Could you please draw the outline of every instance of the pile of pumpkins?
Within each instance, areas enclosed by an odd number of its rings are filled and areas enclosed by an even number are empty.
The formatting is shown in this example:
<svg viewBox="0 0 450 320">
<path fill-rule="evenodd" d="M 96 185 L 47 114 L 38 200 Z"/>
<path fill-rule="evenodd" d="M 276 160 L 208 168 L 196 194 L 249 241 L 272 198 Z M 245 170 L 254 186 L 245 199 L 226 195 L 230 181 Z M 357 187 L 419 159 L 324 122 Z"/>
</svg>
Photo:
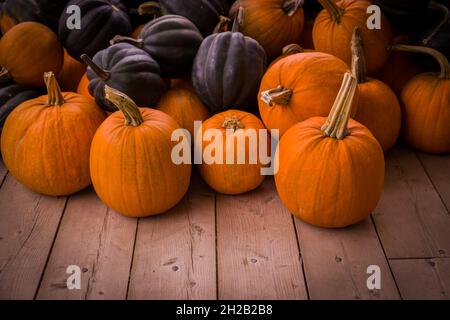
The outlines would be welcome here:
<svg viewBox="0 0 450 320">
<path fill-rule="evenodd" d="M 280 141 L 274 153 L 276 187 L 282 201 L 292 214 L 314 225 L 325 227 L 345 227 L 365 219 L 375 207 L 381 195 L 384 181 L 384 153 L 396 143 L 399 135 L 415 149 L 437 154 L 450 152 L 450 26 L 447 0 L 338 0 L 163 0 L 150 2 L 135 0 L 0 0 L 0 103 L 1 149 L 3 160 L 10 173 L 31 190 L 51 196 L 71 195 L 92 184 L 101 200 L 119 213 L 132 217 L 143 217 L 165 212 L 181 200 L 189 188 L 192 166 L 188 163 L 175 164 L 170 157 L 178 141 L 172 141 L 172 133 L 182 127 L 194 137 L 194 121 L 203 121 L 202 131 L 213 128 L 233 138 L 255 128 L 268 134 L 278 129 Z M 267 165 L 258 159 L 257 164 L 230 164 L 204 163 L 197 166 L 202 177 L 215 191 L 226 194 L 241 194 L 257 188 L 264 180 L 260 170 Z M 368 29 L 369 7 L 375 3 L 382 10 L 381 29 Z M 208 148 L 211 141 L 200 135 L 201 150 Z M 234 144 L 225 144 L 222 153 L 234 152 Z"/>
</svg>

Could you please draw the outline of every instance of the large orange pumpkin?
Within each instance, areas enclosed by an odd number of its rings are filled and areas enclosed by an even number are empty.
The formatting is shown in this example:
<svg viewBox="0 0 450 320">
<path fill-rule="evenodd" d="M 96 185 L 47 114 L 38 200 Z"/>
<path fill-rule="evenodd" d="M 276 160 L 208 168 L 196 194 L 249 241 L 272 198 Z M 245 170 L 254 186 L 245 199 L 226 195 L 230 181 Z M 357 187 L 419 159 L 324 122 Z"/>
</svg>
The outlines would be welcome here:
<svg viewBox="0 0 450 320">
<path fill-rule="evenodd" d="M 121 110 L 110 115 L 100 127 L 94 137 L 91 150 L 90 164 L 92 180 L 95 190 L 102 201 L 116 211 L 126 216 L 135 217 L 149 216 L 165 212 L 177 204 L 184 196 L 189 186 L 191 171 L 191 164 L 175 164 L 171 156 L 172 150 L 178 143 L 171 141 L 172 133 L 180 127 L 171 117 L 160 111 L 148 108 L 138 108 L 134 102 L 126 95 L 105 85 L 105 97 Z"/>
<path fill-rule="evenodd" d="M 340 58 L 349 65 L 351 64 L 351 51 L 349 50 L 354 27 L 359 27 L 361 31 L 361 36 L 366 49 L 366 55 L 367 71 L 370 73 L 375 72 L 383 66 L 389 55 L 388 46 L 391 42 L 392 34 L 391 28 L 389 23 L 383 16 L 381 22 L 381 29 L 370 29 L 366 26 L 369 16 L 366 9 L 373 4 L 369 1 L 363 0 L 341 0 L 336 3 L 332 0 L 318 0 L 325 9 L 320 12 L 316 19 L 313 29 L 313 36 L 314 48 L 319 51 L 330 53 Z"/>
<path fill-rule="evenodd" d="M 360 35 L 359 29 L 355 28 L 353 36 L 352 45 L 353 58 L 352 65 L 352 70 L 358 81 L 359 96 L 357 112 L 354 118 L 356 120 L 368 128 L 379 142 L 385 152 L 393 146 L 397 139 L 399 134 L 401 123 L 401 111 L 399 102 L 394 92 L 384 83 L 378 80 L 367 77 L 365 69 L 365 58 Z"/>
<path fill-rule="evenodd" d="M 266 165 L 262 163 L 260 155 L 260 144 L 264 143 L 260 135 L 267 141 L 266 150 L 266 155 L 261 148 L 262 156 L 270 156 L 269 149 L 270 138 L 268 132 L 260 120 L 255 116 L 247 112 L 236 110 L 230 110 L 217 114 L 203 123 L 202 129 L 197 132 L 195 143 L 196 150 L 200 150 L 203 155 L 203 163 L 198 166 L 199 171 L 202 177 L 208 185 L 216 191 L 225 194 L 240 194 L 255 189 L 263 182 L 265 177 L 261 171 Z M 209 155 L 217 156 L 221 153 L 223 158 L 216 160 L 220 163 L 212 163 L 213 159 L 209 159 Z M 218 135 L 210 139 L 208 130 L 215 129 Z M 241 147 L 245 154 L 245 160 L 243 152 L 240 163 L 238 160 L 238 153 Z M 215 145 L 218 148 L 214 148 L 215 139 L 219 139 L 219 136 L 224 143 Z M 245 147 L 241 144 L 237 141 L 245 141 Z M 233 160 L 227 162 L 227 157 Z"/>
<path fill-rule="evenodd" d="M 5 123 L 1 138 L 1 149 L 5 165 L 16 179 L 32 190 L 46 195 L 59 196 L 72 194 L 88 186 L 91 182 L 89 170 L 89 152 L 92 139 L 97 129 L 105 118 L 104 114 L 92 99 L 73 93 L 61 93 L 57 82 L 53 73 L 46 73 L 45 78 L 48 94 L 21 104 L 10 114 Z"/>
<path fill-rule="evenodd" d="M 290 55 L 281 59 L 268 69 L 262 80 L 259 93 L 259 110 L 263 121 L 267 129 L 280 129 L 280 137 L 293 125 L 314 116 L 327 116 L 331 106 L 339 90 L 344 73 L 348 71 L 348 67 L 343 61 L 329 54 L 317 52 L 309 52 Z"/>
<path fill-rule="evenodd" d="M 265 50 L 269 59 L 277 57 L 281 51 L 283 47 L 291 43 L 298 43 L 301 37 L 304 23 L 304 13 L 301 6 L 302 0 L 236 0 L 230 10 L 230 16 L 234 18 L 240 7 L 244 7 L 245 16 L 239 29 L 244 34 L 258 41 Z"/>
<path fill-rule="evenodd" d="M 357 87 L 357 80 L 348 72 L 344 78 L 344 82 L 328 118 L 320 117 L 313 117 L 292 127 L 282 138 L 276 152 L 279 159 L 279 170 L 275 177 L 276 187 L 283 203 L 293 215 L 313 225 L 324 227 L 344 227 L 358 222 L 366 218 L 376 206 L 382 192 L 384 181 L 384 161 L 383 152 L 379 144 L 369 130 L 359 123 L 349 118 L 351 109 L 353 95 Z"/>
<path fill-rule="evenodd" d="M 87 66 L 84 64 L 73 58 L 68 54 L 66 50 L 64 50 L 64 61 L 61 70 L 57 76 L 58 81 L 63 91 L 76 92 L 80 81 L 83 76 L 86 72 Z"/>
<path fill-rule="evenodd" d="M 63 63 L 63 49 L 56 35 L 47 27 L 39 23 L 33 22 L 24 22 L 15 26 L 6 33 L 0 40 L 0 64 L 18 84 L 37 87 L 44 85 L 43 76 L 44 72 L 51 71 L 58 75 Z"/>
<path fill-rule="evenodd" d="M 440 63 L 441 72 L 428 72 L 417 75 L 406 83 L 401 95 L 403 117 L 402 126 L 402 134 L 407 143 L 416 148 L 422 151 L 439 154 L 450 152 L 450 131 L 448 125 L 450 122 L 450 66 L 449 62 L 443 54 L 431 48 L 402 45 L 396 45 L 392 48 L 396 50 L 428 54 L 432 56 Z"/>
</svg>

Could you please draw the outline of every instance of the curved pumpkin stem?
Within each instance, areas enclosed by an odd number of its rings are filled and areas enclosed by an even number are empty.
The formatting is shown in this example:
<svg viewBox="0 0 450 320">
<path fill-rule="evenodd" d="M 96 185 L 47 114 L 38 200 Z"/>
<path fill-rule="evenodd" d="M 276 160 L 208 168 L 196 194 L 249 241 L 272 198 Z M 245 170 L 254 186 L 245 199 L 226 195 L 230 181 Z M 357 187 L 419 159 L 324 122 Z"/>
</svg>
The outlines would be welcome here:
<svg viewBox="0 0 450 320">
<path fill-rule="evenodd" d="M 239 32 L 240 27 L 244 24 L 244 8 L 241 6 L 240 6 L 234 20 L 231 32 Z"/>
<path fill-rule="evenodd" d="M 124 115 L 125 121 L 125 126 L 130 126 L 137 127 L 142 124 L 144 120 L 140 111 L 138 107 L 130 97 L 123 93 L 106 85 L 105 86 L 104 90 L 105 92 L 105 98 L 110 102 L 116 106 Z"/>
<path fill-rule="evenodd" d="M 303 53 L 305 52 L 303 48 L 300 45 L 296 44 L 290 44 L 283 47 L 282 51 L 282 55 L 291 55 L 299 53 Z"/>
<path fill-rule="evenodd" d="M 94 62 L 90 57 L 85 54 L 83 54 L 82 53 L 81 58 L 93 71 L 100 79 L 104 82 L 108 81 L 110 77 L 110 72 L 107 71 L 101 68 L 96 64 Z"/>
<path fill-rule="evenodd" d="M 298 10 L 303 6 L 304 0 L 289 0 L 285 2 L 284 2 L 282 6 L 283 11 L 289 16 L 291 16 L 295 15 Z"/>
<path fill-rule="evenodd" d="M 65 101 L 63 96 L 59 85 L 53 72 L 46 72 L 44 75 L 44 81 L 46 85 L 47 90 L 47 94 L 48 100 L 47 105 L 52 106 L 59 106 L 64 105 Z"/>
<path fill-rule="evenodd" d="M 228 31 L 228 25 L 231 20 L 230 18 L 226 17 L 221 15 L 220 17 L 219 15 L 219 22 L 216 26 L 213 31 L 213 33 L 218 33 Z"/>
<path fill-rule="evenodd" d="M 366 73 L 366 65 L 363 47 L 362 46 L 362 41 L 360 31 L 358 27 L 355 27 L 353 33 L 351 44 L 352 56 L 352 64 L 351 66 L 353 75 L 358 79 L 358 83 L 363 83 L 367 82 Z"/>
<path fill-rule="evenodd" d="M 436 59 L 440 66 L 441 71 L 440 72 L 439 79 L 443 79 L 448 80 L 450 79 L 450 65 L 448 60 L 443 54 L 436 50 L 428 47 L 419 46 L 405 45 L 397 44 L 391 46 L 389 50 L 397 51 L 401 51 L 427 54 L 431 56 Z"/>
<path fill-rule="evenodd" d="M 127 43 L 133 45 L 138 48 L 143 49 L 144 47 L 144 43 L 143 39 L 137 39 L 130 37 L 129 37 L 117 35 L 110 40 L 110 45 L 114 45 L 118 43 Z"/>
<path fill-rule="evenodd" d="M 137 11 L 140 16 L 151 16 L 158 17 L 162 15 L 161 10 L 160 4 L 158 2 L 150 1 L 148 2 L 143 3 L 138 7 Z"/>
<path fill-rule="evenodd" d="M 222 123 L 222 128 L 229 130 L 231 130 L 234 132 L 240 129 L 244 129 L 245 127 L 242 123 L 238 117 L 233 115 L 234 116 L 228 117 L 226 117 L 223 124 Z"/>
<path fill-rule="evenodd" d="M 422 41 L 423 44 L 426 45 L 436 36 L 442 28 L 444 26 L 445 26 L 450 18 L 450 14 L 449 10 L 446 6 L 441 4 L 434 1 L 431 1 L 429 7 L 431 9 L 435 9 L 440 11 L 443 13 L 444 17 L 442 20 L 430 34 L 424 39 Z"/>
<path fill-rule="evenodd" d="M 276 88 L 267 90 L 262 92 L 261 95 L 260 99 L 264 102 L 270 106 L 272 106 L 276 104 L 284 105 L 288 105 L 290 101 L 293 92 L 292 90 L 288 88 L 284 88 L 284 87 L 280 85 Z"/>
<path fill-rule="evenodd" d="M 327 10 L 333 20 L 338 24 L 340 23 L 340 19 L 344 13 L 344 9 L 340 7 L 336 4 L 334 0 L 318 0 L 318 1 L 322 6 L 323 8 Z"/>
<path fill-rule="evenodd" d="M 329 115 L 325 123 L 321 129 L 326 136 L 334 138 L 341 140 L 345 138 L 348 134 L 348 123 L 350 118 L 350 114 L 352 109 L 353 101 L 357 86 L 357 80 L 350 72 L 346 72 L 344 76 L 343 82 L 340 89 Z"/>
</svg>

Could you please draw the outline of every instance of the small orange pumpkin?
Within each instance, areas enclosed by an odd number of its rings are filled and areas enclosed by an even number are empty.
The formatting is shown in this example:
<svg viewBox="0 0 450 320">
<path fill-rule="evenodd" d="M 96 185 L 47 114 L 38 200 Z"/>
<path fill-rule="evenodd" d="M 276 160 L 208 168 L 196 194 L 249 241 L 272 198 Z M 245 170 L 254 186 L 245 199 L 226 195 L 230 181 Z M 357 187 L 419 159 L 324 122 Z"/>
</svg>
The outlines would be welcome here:
<svg viewBox="0 0 450 320">
<path fill-rule="evenodd" d="M 164 112 L 176 120 L 181 127 L 187 129 L 192 137 L 194 136 L 194 121 L 205 121 L 209 116 L 209 112 L 205 105 L 201 101 L 194 90 L 191 81 L 188 79 L 173 79 L 170 84 L 170 89 L 164 93 L 158 103 L 157 109 Z"/>
<path fill-rule="evenodd" d="M 384 181 L 384 158 L 382 149 L 377 141 L 367 128 L 350 118 L 353 97 L 357 87 L 357 80 L 348 72 L 344 78 L 343 84 L 330 113 L 328 119 L 323 117 L 314 117 L 297 124 L 287 131 L 279 143 L 275 159 L 279 158 L 279 170 L 275 177 L 276 187 L 282 201 L 293 215 L 313 225 L 330 228 L 343 227 L 356 223 L 366 218 L 376 206 L 382 192 Z"/>
<path fill-rule="evenodd" d="M 62 68 L 57 77 L 59 83 L 63 91 L 76 92 L 81 79 L 86 72 L 87 66 L 83 63 L 80 62 L 69 55 L 64 48 L 64 60 Z"/>
<path fill-rule="evenodd" d="M 89 80 L 86 73 L 81 77 L 81 79 L 78 85 L 77 92 L 78 93 L 89 98 L 94 99 L 90 93 L 88 89 L 89 84 Z"/>
<path fill-rule="evenodd" d="M 179 129 L 179 125 L 171 117 L 160 111 L 148 108 L 138 108 L 134 102 L 126 95 L 106 85 L 105 90 L 105 97 L 119 109 L 105 120 L 96 133 L 92 143 L 90 162 L 90 166 L 93 185 L 98 195 L 103 202 L 116 211 L 126 216 L 135 217 L 141 217 L 153 215 L 165 212 L 174 206 L 183 198 L 189 186 L 191 171 L 191 164 L 175 164 L 171 157 L 172 149 L 176 146 L 176 142 L 171 141 L 171 137 L 174 130 Z"/>
<path fill-rule="evenodd" d="M 199 172 L 207 184 L 217 192 L 225 194 L 239 194 L 247 192 L 256 188 L 264 181 L 265 176 L 261 174 L 261 169 L 266 166 L 261 163 L 260 152 L 260 146 L 261 132 L 265 138 L 268 144 L 266 149 L 268 154 L 270 140 L 268 131 L 264 127 L 261 121 L 255 116 L 247 112 L 236 110 L 228 110 L 215 115 L 203 123 L 202 129 L 197 132 L 195 143 L 196 150 L 200 150 L 204 156 L 202 164 L 198 165 Z M 245 141 L 245 156 L 244 163 L 238 163 L 238 141 Z M 222 159 L 218 159 L 220 163 L 207 163 L 213 161 L 208 159 L 209 152 L 215 155 L 222 153 Z M 211 129 L 216 129 L 218 134 L 210 142 L 207 132 Z M 219 136 L 223 142 L 223 145 L 217 145 L 217 149 L 212 150 L 214 142 Z M 227 156 L 233 161 L 226 162 Z M 264 150 L 261 151 L 264 156 Z"/>
<path fill-rule="evenodd" d="M 73 93 L 62 93 L 53 73 L 46 73 L 45 78 L 48 94 L 25 102 L 18 106 L 8 117 L 5 123 L 1 137 L 1 151 L 5 165 L 16 179 L 35 192 L 55 196 L 69 195 L 85 188 L 91 183 L 89 168 L 89 152 L 92 139 L 98 127 L 105 120 L 105 115 L 92 99 Z"/>
<path fill-rule="evenodd" d="M 384 83 L 378 80 L 366 77 L 365 68 L 365 59 L 359 29 L 355 28 L 353 36 L 352 45 L 353 58 L 352 65 L 352 70 L 358 81 L 359 96 L 357 112 L 354 119 L 368 128 L 379 142 L 385 152 L 393 146 L 397 139 L 400 131 L 401 121 L 401 110 L 399 102 L 394 92 Z"/>
</svg>

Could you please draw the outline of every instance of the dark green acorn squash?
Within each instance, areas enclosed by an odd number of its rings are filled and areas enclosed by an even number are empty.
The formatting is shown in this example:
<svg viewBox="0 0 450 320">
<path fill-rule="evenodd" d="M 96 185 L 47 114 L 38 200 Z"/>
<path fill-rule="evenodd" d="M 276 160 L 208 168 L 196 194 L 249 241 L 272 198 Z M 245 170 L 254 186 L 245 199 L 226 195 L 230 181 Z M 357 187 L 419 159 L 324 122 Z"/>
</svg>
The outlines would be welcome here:
<svg viewBox="0 0 450 320">
<path fill-rule="evenodd" d="M 58 30 L 58 26 L 59 20 L 65 8 L 69 1 L 70 0 L 36 0 L 37 5 L 40 11 L 40 16 L 47 26 L 56 31 Z"/>
<path fill-rule="evenodd" d="M 428 7 L 430 0 L 375 0 L 374 4 L 378 5 L 385 16 L 386 16 L 393 26 L 400 30 L 405 31 L 415 31 L 421 28 L 423 21 L 424 14 Z"/>
<path fill-rule="evenodd" d="M 81 29 L 75 29 L 71 30 L 67 28 L 67 20 L 71 16 L 64 11 L 59 20 L 59 36 L 65 48 L 72 57 L 79 60 L 82 53 L 92 56 L 109 45 L 109 41 L 116 35 L 129 36 L 132 31 L 130 21 L 125 8 L 119 0 L 71 0 L 67 5 L 76 5 L 80 7 L 81 11 Z"/>
<path fill-rule="evenodd" d="M 2 127 L 8 115 L 19 105 L 23 102 L 37 97 L 43 94 L 43 92 L 23 86 L 15 84 L 11 84 L 4 87 L 0 87 L 0 128 Z"/>
<path fill-rule="evenodd" d="M 251 109 L 255 104 L 260 82 L 265 71 L 267 63 L 267 59 L 265 51 L 257 41 L 237 31 L 238 22 L 236 18 L 232 31 L 218 33 L 208 36 L 203 42 L 194 61 L 192 73 L 192 79 L 195 90 L 201 99 L 212 113 L 220 112 L 231 108 L 245 110 Z"/>
<path fill-rule="evenodd" d="M 0 13 L 0 28 L 3 34 L 7 32 L 11 28 L 19 23 L 29 21 L 41 22 L 40 11 L 35 0 L 6 0 L 3 4 L 2 9 Z"/>
<path fill-rule="evenodd" d="M 105 99 L 104 92 L 104 88 L 105 84 L 126 94 L 140 107 L 154 107 L 159 99 L 165 88 L 165 84 L 160 75 L 160 68 L 157 62 L 146 53 L 145 51 L 127 43 L 118 43 L 98 52 L 92 60 L 86 55 L 82 55 L 82 58 L 88 66 L 87 75 L 89 79 L 89 91 L 96 101 L 104 110 L 112 112 L 118 109 Z"/>
</svg>

